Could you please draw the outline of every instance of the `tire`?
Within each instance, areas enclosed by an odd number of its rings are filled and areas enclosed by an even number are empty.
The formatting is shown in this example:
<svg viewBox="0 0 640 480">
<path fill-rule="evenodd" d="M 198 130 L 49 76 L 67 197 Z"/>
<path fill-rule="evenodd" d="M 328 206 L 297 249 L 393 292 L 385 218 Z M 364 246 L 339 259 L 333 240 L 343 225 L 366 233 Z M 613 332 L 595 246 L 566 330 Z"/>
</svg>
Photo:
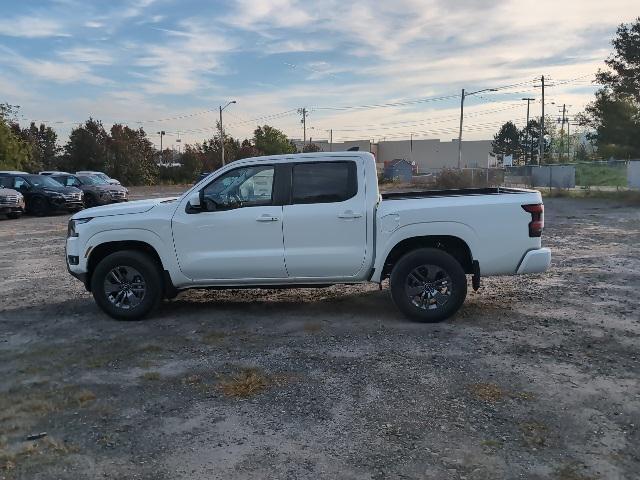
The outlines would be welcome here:
<svg viewBox="0 0 640 480">
<path fill-rule="evenodd" d="M 390 277 L 391 295 L 396 306 L 404 315 L 415 321 L 426 323 L 433 323 L 442 321 L 454 315 L 464 302 L 467 291 L 467 281 L 465 273 L 459 262 L 449 254 L 441 250 L 432 248 L 425 248 L 412 251 L 403 256 L 396 264 L 393 269 Z"/>
<path fill-rule="evenodd" d="M 152 312 L 161 302 L 163 295 L 163 287 L 162 272 L 157 262 L 148 255 L 142 252 L 133 250 L 124 250 L 109 255 L 99 262 L 93 272 L 91 279 L 91 289 L 94 299 L 100 308 L 111 317 L 120 320 L 140 320 Z"/>
<path fill-rule="evenodd" d="M 37 196 L 31 199 L 30 206 L 30 211 L 32 215 L 39 216 L 44 216 L 48 214 L 50 210 L 48 203 L 45 197 Z"/>
<path fill-rule="evenodd" d="M 85 194 L 84 197 L 84 204 L 85 208 L 90 208 L 98 205 L 98 203 L 94 195 L 92 194 Z"/>
<path fill-rule="evenodd" d="M 16 212 L 11 212 L 13 213 L 8 213 L 7 216 L 10 219 L 18 219 L 21 217 L 22 213 Z"/>
</svg>

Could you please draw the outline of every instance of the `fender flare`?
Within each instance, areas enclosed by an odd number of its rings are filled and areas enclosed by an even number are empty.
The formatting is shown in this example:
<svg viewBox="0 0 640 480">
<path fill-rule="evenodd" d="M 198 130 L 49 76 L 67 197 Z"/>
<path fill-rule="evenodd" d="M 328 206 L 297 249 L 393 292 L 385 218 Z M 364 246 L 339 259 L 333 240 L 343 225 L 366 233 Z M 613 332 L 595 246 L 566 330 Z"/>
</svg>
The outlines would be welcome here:
<svg viewBox="0 0 640 480">
<path fill-rule="evenodd" d="M 472 259 L 475 259 L 479 248 L 479 240 L 477 234 L 469 225 L 458 222 L 436 221 L 434 222 L 423 222 L 411 224 L 400 227 L 389 234 L 384 243 L 376 250 L 375 271 L 371 279 L 372 282 L 380 282 L 381 277 L 384 265 L 389 254 L 397 244 L 405 240 L 418 237 L 439 236 L 443 236 L 456 237 L 466 243 L 471 253 Z"/>
<path fill-rule="evenodd" d="M 184 283 L 184 277 L 176 272 L 180 272 L 174 252 L 173 245 L 165 243 L 159 235 L 150 230 L 135 228 L 111 230 L 96 233 L 89 238 L 85 244 L 85 255 L 89 258 L 93 250 L 100 245 L 113 242 L 139 242 L 147 244 L 154 249 L 161 261 L 163 270 L 168 271 L 173 285 Z"/>
</svg>

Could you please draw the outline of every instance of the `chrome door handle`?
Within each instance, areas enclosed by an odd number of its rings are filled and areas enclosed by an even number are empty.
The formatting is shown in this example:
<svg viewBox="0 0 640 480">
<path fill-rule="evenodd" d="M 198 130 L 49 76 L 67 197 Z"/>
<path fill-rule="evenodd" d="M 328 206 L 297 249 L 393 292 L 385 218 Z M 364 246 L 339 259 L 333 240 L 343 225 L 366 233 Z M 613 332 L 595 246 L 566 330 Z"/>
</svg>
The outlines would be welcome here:
<svg viewBox="0 0 640 480">
<path fill-rule="evenodd" d="M 268 215 L 264 215 L 257 218 L 256 221 L 261 222 L 272 222 L 280 220 L 278 219 L 280 218 Z"/>
<path fill-rule="evenodd" d="M 345 212 L 338 214 L 338 218 L 343 219 L 354 219 L 362 217 L 363 215 L 362 213 L 349 211 L 345 211 Z"/>
</svg>

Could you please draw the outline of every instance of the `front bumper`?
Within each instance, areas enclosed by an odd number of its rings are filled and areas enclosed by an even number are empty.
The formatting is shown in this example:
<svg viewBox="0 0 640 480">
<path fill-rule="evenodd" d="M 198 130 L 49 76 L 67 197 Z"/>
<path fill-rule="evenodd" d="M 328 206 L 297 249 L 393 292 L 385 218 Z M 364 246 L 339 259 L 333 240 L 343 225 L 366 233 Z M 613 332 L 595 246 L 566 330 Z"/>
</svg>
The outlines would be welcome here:
<svg viewBox="0 0 640 480">
<path fill-rule="evenodd" d="M 66 242 L 65 251 L 65 264 L 66 262 L 68 272 L 74 277 L 81 281 L 85 286 L 88 289 L 87 279 L 88 281 L 87 260 L 82 254 L 80 250 L 82 248 L 77 237 L 68 237 Z"/>
<path fill-rule="evenodd" d="M 539 249 L 531 250 L 527 252 L 521 261 L 516 272 L 518 274 L 523 274 L 540 273 L 545 271 L 549 268 L 551 261 L 551 251 L 547 248 L 541 248 Z"/>
<path fill-rule="evenodd" d="M 24 207 L 19 206 L 15 205 L 14 206 L 0 205 L 0 214 L 4 214 L 19 213 L 21 214 L 24 213 Z"/>
<path fill-rule="evenodd" d="M 80 210 L 84 208 L 84 204 L 82 198 L 67 199 L 60 197 L 54 197 L 48 199 L 50 207 L 55 210 L 59 210 L 74 211 Z"/>
</svg>

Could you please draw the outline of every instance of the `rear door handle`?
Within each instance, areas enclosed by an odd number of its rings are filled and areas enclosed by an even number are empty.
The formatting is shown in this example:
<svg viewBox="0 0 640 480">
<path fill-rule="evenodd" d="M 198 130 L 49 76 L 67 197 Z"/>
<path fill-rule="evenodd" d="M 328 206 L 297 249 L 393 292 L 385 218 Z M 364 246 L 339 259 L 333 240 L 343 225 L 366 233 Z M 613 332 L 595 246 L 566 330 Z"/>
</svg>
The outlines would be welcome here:
<svg viewBox="0 0 640 480">
<path fill-rule="evenodd" d="M 343 219 L 354 219 L 359 218 L 363 216 L 363 214 L 358 212 L 354 212 L 350 210 L 338 214 L 338 218 Z"/>
<path fill-rule="evenodd" d="M 277 217 L 266 214 L 264 214 L 256 219 L 256 221 L 261 222 L 274 222 L 279 220 L 279 218 Z"/>
</svg>

